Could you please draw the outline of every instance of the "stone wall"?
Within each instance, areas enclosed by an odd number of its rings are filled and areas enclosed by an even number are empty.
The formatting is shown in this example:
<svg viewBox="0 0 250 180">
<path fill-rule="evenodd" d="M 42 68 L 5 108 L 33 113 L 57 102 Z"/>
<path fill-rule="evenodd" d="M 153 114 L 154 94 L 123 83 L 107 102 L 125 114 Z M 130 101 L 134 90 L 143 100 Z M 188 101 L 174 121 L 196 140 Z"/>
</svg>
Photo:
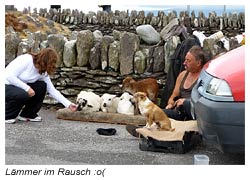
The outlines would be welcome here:
<svg viewBox="0 0 250 180">
<path fill-rule="evenodd" d="M 93 28 L 101 27 L 96 25 L 108 26 L 110 30 L 109 33 L 113 31 L 110 29 L 125 29 L 127 31 L 135 30 L 135 27 L 145 24 L 151 25 L 159 31 L 168 24 L 172 19 L 177 18 L 179 19 L 180 23 L 187 27 L 191 32 L 194 27 L 197 30 L 205 31 L 209 36 L 209 30 L 213 33 L 221 29 L 226 36 L 233 36 L 240 31 L 245 30 L 245 12 L 238 13 L 234 12 L 229 13 L 225 12 L 219 17 L 214 11 L 210 13 L 208 17 L 205 16 L 204 12 L 200 11 L 199 12 L 197 17 L 193 11 L 190 13 L 186 11 L 181 11 L 178 15 L 176 11 L 171 11 L 166 14 L 164 11 L 158 11 L 158 15 L 156 16 L 151 12 L 139 11 L 133 10 L 129 13 L 128 11 L 121 11 L 117 10 L 108 12 L 104 11 L 99 11 L 95 12 L 91 11 L 87 13 L 78 10 L 62 9 L 57 10 L 55 9 L 50 9 L 48 12 L 47 9 L 39 9 L 39 13 L 37 9 L 34 9 L 34 13 L 38 14 L 43 17 L 45 17 L 61 24 L 70 25 L 71 30 L 76 30 L 83 29 L 87 24 L 91 24 Z M 24 13 L 28 12 L 27 8 Z"/>
<path fill-rule="evenodd" d="M 221 30 L 225 34 L 231 37 L 244 32 L 245 28 L 244 13 L 236 14 L 232 14 L 228 16 L 218 17 L 212 12 L 208 19 L 201 12 L 198 17 L 194 17 L 192 12 L 190 17 L 184 12 L 179 14 L 179 20 L 175 11 L 165 16 L 164 12 L 159 12 L 157 17 L 150 13 L 146 15 L 143 11 L 137 12 L 132 10 L 130 15 L 126 12 L 117 11 L 108 13 L 101 11 L 85 14 L 76 10 L 75 11 L 50 9 L 48 13 L 45 9 L 40 9 L 38 13 L 36 9 L 31 14 L 36 17 L 38 15 L 48 18 L 48 22 L 52 28 L 55 22 L 69 26 L 72 30 L 71 35 L 67 37 L 61 34 L 47 34 L 46 36 L 41 32 L 29 33 L 28 39 L 21 39 L 15 31 L 10 26 L 5 36 L 5 44 L 6 64 L 19 55 L 30 51 L 37 52 L 42 48 L 49 47 L 55 48 L 60 57 L 57 63 L 57 72 L 51 78 L 57 89 L 61 91 L 64 95 L 74 101 L 78 93 L 82 90 L 91 90 L 100 95 L 106 92 L 121 95 L 121 84 L 122 80 L 125 76 L 130 75 L 137 79 L 142 79 L 148 77 L 155 77 L 158 82 L 162 91 L 168 70 L 170 56 L 172 55 L 177 44 L 189 36 L 195 30 L 204 30 L 206 36 L 210 35 Z M 48 98 L 43 102 L 51 104 L 58 103 Z M 213 48 L 217 41 L 210 42 L 210 48 Z M 22 13 L 30 13 L 30 10 L 26 9 Z M 213 55 L 219 54 L 218 49 Z M 141 31 L 139 27 L 143 28 Z"/>
</svg>

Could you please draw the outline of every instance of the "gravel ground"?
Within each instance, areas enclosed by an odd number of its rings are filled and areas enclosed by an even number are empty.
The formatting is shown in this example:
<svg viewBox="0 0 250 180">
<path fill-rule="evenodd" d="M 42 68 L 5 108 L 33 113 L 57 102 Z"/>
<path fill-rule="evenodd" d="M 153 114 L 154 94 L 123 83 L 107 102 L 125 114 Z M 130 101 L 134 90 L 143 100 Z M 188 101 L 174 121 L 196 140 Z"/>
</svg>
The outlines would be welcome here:
<svg viewBox="0 0 250 180">
<path fill-rule="evenodd" d="M 158 152 L 140 151 L 139 146 L 139 140 L 136 138 L 128 134 L 124 125 L 120 125 L 101 123 L 93 123 L 61 120 L 57 119 L 55 110 L 50 110 L 42 109 L 39 115 L 43 117 L 43 122 L 18 122 L 14 124 L 5 124 L 5 164 L 8 165 L 89 165 L 190 165 L 194 164 L 194 154 L 204 154 L 208 156 L 210 161 L 209 165 L 238 165 L 245 164 L 245 156 L 236 154 L 224 154 L 212 147 L 207 146 L 197 148 L 185 154 L 160 153 Z M 113 136 L 101 136 L 96 133 L 96 128 L 115 128 L 118 132 Z"/>
</svg>

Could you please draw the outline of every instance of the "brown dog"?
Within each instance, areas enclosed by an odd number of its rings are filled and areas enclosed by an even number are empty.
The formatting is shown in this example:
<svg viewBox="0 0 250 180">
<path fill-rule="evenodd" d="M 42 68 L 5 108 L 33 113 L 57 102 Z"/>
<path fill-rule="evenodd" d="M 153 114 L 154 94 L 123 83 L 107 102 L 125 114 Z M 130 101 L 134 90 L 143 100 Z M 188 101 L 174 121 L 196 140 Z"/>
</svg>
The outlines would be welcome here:
<svg viewBox="0 0 250 180">
<path fill-rule="evenodd" d="M 171 127 L 171 122 L 168 117 L 161 108 L 160 108 L 151 101 L 149 99 L 146 94 L 147 93 L 141 92 L 137 92 L 134 96 L 134 100 L 138 105 L 140 111 L 143 116 L 147 117 L 147 122 L 146 127 L 149 128 L 150 128 L 153 123 L 155 123 L 157 124 L 159 128 L 157 129 L 162 130 L 169 131 L 173 131 L 176 129 Z"/>
<path fill-rule="evenodd" d="M 137 92 L 145 92 L 150 100 L 154 102 L 155 104 L 157 101 L 157 99 L 159 91 L 159 87 L 157 82 L 156 79 L 152 78 L 147 78 L 143 80 L 137 81 L 136 81 L 131 77 L 127 77 L 123 80 L 122 85 L 122 87 L 123 91 L 126 91 L 134 95 Z"/>
</svg>

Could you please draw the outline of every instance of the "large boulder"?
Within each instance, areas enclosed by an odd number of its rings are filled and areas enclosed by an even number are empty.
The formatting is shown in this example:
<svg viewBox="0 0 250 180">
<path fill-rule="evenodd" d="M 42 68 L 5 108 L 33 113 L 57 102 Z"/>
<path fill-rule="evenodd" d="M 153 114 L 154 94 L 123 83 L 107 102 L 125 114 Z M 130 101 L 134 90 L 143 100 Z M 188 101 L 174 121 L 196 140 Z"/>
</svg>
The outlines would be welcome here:
<svg viewBox="0 0 250 180">
<path fill-rule="evenodd" d="M 49 47 L 50 47 L 56 50 L 59 56 L 59 58 L 56 64 L 56 67 L 63 67 L 63 55 L 64 45 L 67 40 L 64 36 L 65 35 L 59 34 L 52 34 L 48 36 L 48 43 Z"/>
<path fill-rule="evenodd" d="M 134 63 L 134 69 L 136 74 L 143 74 L 145 70 L 146 66 L 146 58 L 145 54 L 141 51 L 137 51 L 135 54 Z"/>
<path fill-rule="evenodd" d="M 77 52 L 77 65 L 79 66 L 83 66 L 88 65 L 89 62 L 90 52 L 94 44 L 94 38 L 93 33 L 89 30 L 83 30 L 79 32 L 77 36 L 76 46 Z"/>
<path fill-rule="evenodd" d="M 133 73 L 133 64 L 134 56 L 136 51 L 139 50 L 140 42 L 139 38 L 136 34 L 127 32 L 123 32 L 121 35 L 120 44 L 121 51 L 120 52 L 120 71 L 121 75 L 127 75 Z"/>
<path fill-rule="evenodd" d="M 21 39 L 19 38 L 17 33 L 13 32 L 6 34 L 5 37 L 5 63 L 7 64 L 9 63 L 17 56 L 18 46 L 21 41 Z"/>
<path fill-rule="evenodd" d="M 118 71 L 119 67 L 119 60 L 120 46 L 120 42 L 118 41 L 114 41 L 114 42 L 110 44 L 108 55 L 109 59 L 109 67 L 116 71 Z"/>
<path fill-rule="evenodd" d="M 65 66 L 67 67 L 71 67 L 75 65 L 76 63 L 76 40 L 70 40 L 72 41 L 67 41 L 65 44 L 63 54 L 63 61 Z"/>
<path fill-rule="evenodd" d="M 160 40 L 160 34 L 150 25 L 140 25 L 142 26 L 138 26 L 136 29 L 137 34 L 141 37 L 140 38 L 148 44 L 157 44 Z"/>
<path fill-rule="evenodd" d="M 102 70 L 106 70 L 108 66 L 108 55 L 109 47 L 112 42 L 114 42 L 114 38 L 111 36 L 106 35 L 102 38 L 101 47 L 101 64 Z"/>
</svg>

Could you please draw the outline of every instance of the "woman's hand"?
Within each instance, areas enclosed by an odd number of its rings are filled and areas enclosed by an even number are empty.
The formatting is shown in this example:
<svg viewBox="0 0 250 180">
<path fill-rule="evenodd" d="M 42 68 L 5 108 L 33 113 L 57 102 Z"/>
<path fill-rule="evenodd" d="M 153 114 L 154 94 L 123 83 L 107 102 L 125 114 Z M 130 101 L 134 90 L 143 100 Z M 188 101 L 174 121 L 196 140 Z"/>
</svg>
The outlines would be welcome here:
<svg viewBox="0 0 250 180">
<path fill-rule="evenodd" d="M 73 112 L 77 111 L 77 105 L 73 103 L 71 104 L 70 104 L 68 108 Z"/>
<path fill-rule="evenodd" d="M 29 97 L 33 97 L 35 95 L 35 91 L 31 88 L 29 88 L 28 92 L 27 92 L 29 96 Z"/>
</svg>

